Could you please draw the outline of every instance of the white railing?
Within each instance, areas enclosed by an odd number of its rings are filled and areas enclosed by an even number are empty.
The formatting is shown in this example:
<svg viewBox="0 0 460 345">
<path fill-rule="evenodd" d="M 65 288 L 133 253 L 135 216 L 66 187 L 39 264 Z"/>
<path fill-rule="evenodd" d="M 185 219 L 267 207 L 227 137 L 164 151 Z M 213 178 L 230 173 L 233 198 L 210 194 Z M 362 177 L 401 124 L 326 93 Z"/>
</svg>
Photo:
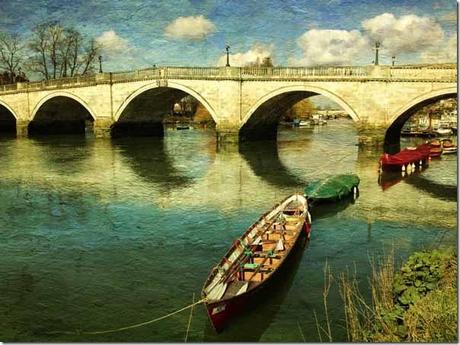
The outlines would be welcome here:
<svg viewBox="0 0 460 345">
<path fill-rule="evenodd" d="M 457 66 L 453 64 L 447 65 L 438 65 L 380 66 L 352 66 L 330 67 L 326 66 L 316 67 L 158 67 L 133 71 L 95 74 L 87 76 L 78 76 L 44 81 L 20 83 L 7 85 L 0 85 L 0 92 L 22 91 L 27 90 L 31 91 L 45 89 L 90 86 L 95 84 L 124 82 L 148 79 L 207 79 L 226 80 L 230 79 L 247 80 L 264 80 L 268 79 L 305 80 L 314 79 L 353 80 L 373 79 L 398 80 L 417 80 L 436 81 L 457 82 Z"/>
</svg>

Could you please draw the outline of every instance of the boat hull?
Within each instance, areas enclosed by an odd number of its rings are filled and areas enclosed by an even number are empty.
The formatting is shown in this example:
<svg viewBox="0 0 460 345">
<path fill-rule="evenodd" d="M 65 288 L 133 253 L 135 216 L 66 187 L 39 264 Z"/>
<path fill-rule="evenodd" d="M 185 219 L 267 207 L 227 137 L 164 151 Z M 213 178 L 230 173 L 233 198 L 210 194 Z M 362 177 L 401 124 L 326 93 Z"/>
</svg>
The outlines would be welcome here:
<svg viewBox="0 0 460 345">
<path fill-rule="evenodd" d="M 347 197 L 352 194 L 356 198 L 358 194 L 358 188 L 360 181 L 358 176 L 353 174 L 340 174 L 338 175 L 333 175 L 324 179 L 312 181 L 304 189 L 304 195 L 309 202 L 320 203 L 333 202 Z"/>
<path fill-rule="evenodd" d="M 448 154 L 456 154 L 457 152 L 457 148 L 445 148 L 442 153 L 443 155 Z"/>
<path fill-rule="evenodd" d="M 311 232 L 311 225 L 307 222 L 305 222 L 303 228 L 291 250 L 283 262 L 267 281 L 264 282 L 247 292 L 227 300 L 208 303 L 205 303 L 208 316 L 216 332 L 221 332 L 230 321 L 245 311 L 250 303 L 259 293 L 268 288 L 275 283 L 281 273 L 289 268 L 290 259 L 298 249 L 301 243 L 305 241 L 305 237 L 309 240 Z"/>
<path fill-rule="evenodd" d="M 379 161 L 380 166 L 383 171 L 397 171 L 406 170 L 407 166 L 414 164 L 415 166 L 419 166 L 419 168 L 427 164 L 428 159 L 430 155 L 430 146 L 425 144 L 418 146 L 415 150 L 411 150 L 405 149 L 396 154 L 392 155 L 386 154 L 382 155 Z"/>
</svg>

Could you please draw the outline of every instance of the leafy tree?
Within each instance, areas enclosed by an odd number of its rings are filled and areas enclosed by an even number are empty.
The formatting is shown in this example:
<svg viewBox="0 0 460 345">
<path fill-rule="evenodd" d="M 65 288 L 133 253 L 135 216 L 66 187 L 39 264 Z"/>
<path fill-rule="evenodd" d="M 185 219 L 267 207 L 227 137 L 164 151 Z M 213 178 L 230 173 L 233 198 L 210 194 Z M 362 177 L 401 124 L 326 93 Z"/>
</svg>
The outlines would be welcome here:
<svg viewBox="0 0 460 345">
<path fill-rule="evenodd" d="M 311 116 L 315 111 L 315 105 L 308 99 L 303 99 L 295 104 L 288 110 L 286 112 L 284 116 L 284 120 L 287 121 L 291 121 L 295 119 L 306 119 L 311 117 Z"/>
</svg>

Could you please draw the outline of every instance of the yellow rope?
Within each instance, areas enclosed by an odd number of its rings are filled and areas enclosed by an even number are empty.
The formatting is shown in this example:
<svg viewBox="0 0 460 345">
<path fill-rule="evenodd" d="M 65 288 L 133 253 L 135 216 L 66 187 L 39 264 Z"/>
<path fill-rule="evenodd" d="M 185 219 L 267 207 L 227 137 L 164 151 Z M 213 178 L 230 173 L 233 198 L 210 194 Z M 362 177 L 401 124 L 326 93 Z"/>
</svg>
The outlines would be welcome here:
<svg viewBox="0 0 460 345">
<path fill-rule="evenodd" d="M 73 334 L 78 335 L 82 334 L 87 335 L 94 335 L 112 333 L 126 330 L 136 328 L 157 322 L 161 320 L 165 319 L 197 305 L 206 302 L 206 297 L 200 300 L 182 308 L 173 312 L 158 318 L 140 323 L 132 325 L 109 330 L 97 331 L 80 331 L 78 330 L 74 332 L 68 331 L 59 331 L 47 332 L 47 334 Z"/>
<path fill-rule="evenodd" d="M 193 314 L 193 307 L 192 305 L 190 312 L 189 321 L 188 319 L 188 324 L 185 337 L 184 342 L 187 342 L 189 332 L 191 325 L 192 318 Z M 193 292 L 192 303 L 194 303 L 195 296 L 195 292 L 194 294 Z"/>
</svg>

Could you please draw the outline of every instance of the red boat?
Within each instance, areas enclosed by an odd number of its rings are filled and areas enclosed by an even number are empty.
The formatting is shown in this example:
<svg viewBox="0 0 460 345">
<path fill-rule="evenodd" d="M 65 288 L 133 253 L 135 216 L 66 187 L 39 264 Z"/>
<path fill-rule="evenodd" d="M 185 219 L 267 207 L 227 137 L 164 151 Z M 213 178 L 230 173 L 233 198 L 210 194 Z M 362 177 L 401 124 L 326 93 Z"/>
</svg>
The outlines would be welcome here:
<svg viewBox="0 0 460 345">
<path fill-rule="evenodd" d="M 288 197 L 259 218 L 232 246 L 217 266 L 213 269 L 204 286 L 202 292 L 210 321 L 218 333 L 223 329 L 229 320 L 243 311 L 252 297 L 276 278 L 277 272 L 282 269 L 284 263 L 299 242 L 300 235 L 305 234 L 309 239 L 311 228 L 311 219 L 306 198 L 298 193 Z"/>
<path fill-rule="evenodd" d="M 409 147 L 401 151 L 398 153 L 393 155 L 385 153 L 381 156 L 379 161 L 381 169 L 385 171 L 404 171 L 409 168 L 415 168 L 415 166 L 421 167 L 426 164 L 429 158 L 430 154 L 430 144 L 423 144 L 413 148 Z"/>
</svg>

